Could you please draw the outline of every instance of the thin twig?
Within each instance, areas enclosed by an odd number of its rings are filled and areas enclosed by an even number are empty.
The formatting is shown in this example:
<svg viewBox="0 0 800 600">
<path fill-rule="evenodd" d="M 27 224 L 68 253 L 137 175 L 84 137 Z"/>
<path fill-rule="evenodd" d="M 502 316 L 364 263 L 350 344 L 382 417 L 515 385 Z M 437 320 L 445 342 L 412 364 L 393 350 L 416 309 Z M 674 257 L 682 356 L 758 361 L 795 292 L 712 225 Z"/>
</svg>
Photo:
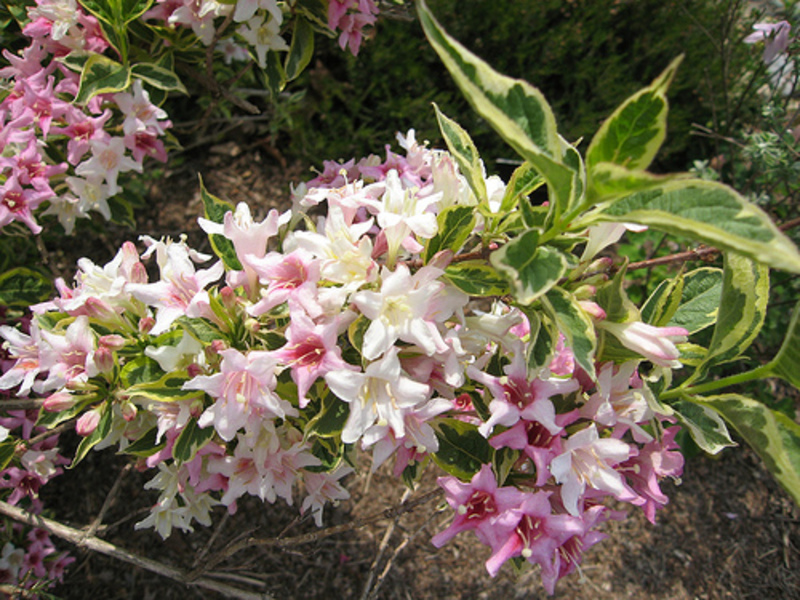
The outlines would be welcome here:
<svg viewBox="0 0 800 600">
<path fill-rule="evenodd" d="M 86 531 L 86 537 L 94 537 L 102 523 L 106 513 L 113 503 L 114 500 L 124 477 L 130 470 L 132 466 L 131 463 L 127 463 L 121 470 L 111 489 L 107 495 L 103 504 L 97 516 Z"/>
<path fill-rule="evenodd" d="M 43 404 L 44 400 L 42 399 L 16 398 L 16 399 L 4 400 L 0 401 L 0 409 L 5 410 L 39 410 Z"/>
<path fill-rule="evenodd" d="M 372 583 L 381 560 L 400 517 L 398 516 L 390 522 L 385 532 L 369 571 L 360 600 L 369 600 L 371 593 Z M 406 489 L 401 500 L 401 504 L 407 500 L 411 492 L 411 489 Z"/>
<path fill-rule="evenodd" d="M 71 428 L 72 428 L 74 419 L 70 419 L 54 428 L 46 431 L 30 439 L 25 441 L 28 447 L 32 446 L 47 438 L 57 435 Z"/>
<path fill-rule="evenodd" d="M 225 511 L 222 518 L 215 529 L 208 541 L 198 554 L 192 565 L 192 569 L 196 567 L 208 553 L 218 537 L 227 521 L 229 517 L 229 512 Z"/>
<path fill-rule="evenodd" d="M 66 540 L 82 548 L 109 556 L 185 584 L 215 591 L 229 597 L 244 600 L 273 600 L 265 593 L 255 593 L 237 588 L 203 577 L 190 579 L 184 571 L 135 554 L 99 538 L 91 536 L 86 536 L 85 532 L 65 525 L 57 521 L 33 514 L 4 502 L 0 501 L 0 513 L 13 519 L 44 530 L 51 534 Z"/>
<path fill-rule="evenodd" d="M 258 538 L 248 537 L 231 544 L 209 559 L 206 565 L 192 572 L 189 576 L 198 576 L 206 570 L 211 569 L 226 559 L 245 549 L 251 549 L 256 546 L 283 548 L 315 542 L 327 537 L 354 530 L 383 519 L 392 519 L 415 510 L 416 508 L 441 495 L 442 490 L 437 488 L 416 499 L 385 510 L 361 519 L 357 519 L 345 524 L 330 527 L 306 534 L 285 538 Z"/>
</svg>

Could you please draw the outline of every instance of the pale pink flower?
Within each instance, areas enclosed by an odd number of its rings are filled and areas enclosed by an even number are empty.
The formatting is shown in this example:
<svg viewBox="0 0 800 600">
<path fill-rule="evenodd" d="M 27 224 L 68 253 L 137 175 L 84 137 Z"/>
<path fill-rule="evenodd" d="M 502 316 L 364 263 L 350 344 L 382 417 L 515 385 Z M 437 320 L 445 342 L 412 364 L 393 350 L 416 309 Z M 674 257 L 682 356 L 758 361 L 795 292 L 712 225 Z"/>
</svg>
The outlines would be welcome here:
<svg viewBox="0 0 800 600">
<path fill-rule="evenodd" d="M 244 354 L 232 348 L 219 352 L 223 359 L 220 368 L 220 372 L 209 376 L 200 375 L 185 383 L 182 388 L 203 391 L 215 399 L 215 403 L 205 411 L 198 421 L 200 428 L 213 425 L 219 435 L 226 441 L 232 440 L 239 429 L 248 426 L 256 430 L 262 420 L 297 416 L 298 412 L 290 403 L 279 396 L 275 391 L 277 383 L 275 371 L 277 360 L 269 351 L 254 351 Z"/>
<path fill-rule="evenodd" d="M 627 348 L 639 354 L 656 365 L 675 369 L 682 366 L 679 360 L 680 352 L 674 344 L 686 342 L 688 334 L 687 330 L 681 327 L 658 327 L 639 321 L 618 323 L 605 320 L 598 323 L 599 327 L 611 333 Z"/>
<path fill-rule="evenodd" d="M 791 25 L 786 21 L 781 21 L 777 23 L 758 23 L 752 26 L 755 32 L 747 36 L 743 41 L 749 44 L 766 41 L 763 56 L 763 61 L 768 64 L 772 62 L 778 55 L 783 53 L 787 50 L 790 40 Z"/>
<path fill-rule="evenodd" d="M 562 500 L 566 509 L 570 514 L 578 516 L 580 512 L 578 505 L 586 491 L 587 486 L 607 493 L 622 501 L 632 501 L 638 497 L 628 486 L 619 472 L 612 468 L 630 457 L 633 448 L 620 440 L 609 438 L 600 439 L 596 427 L 593 422 L 591 425 L 569 437 L 564 443 L 564 452 L 550 462 L 550 471 L 562 486 L 561 491 Z"/>
<path fill-rule="evenodd" d="M 148 131 L 162 136 L 170 125 L 167 112 L 150 102 L 149 94 L 144 88 L 141 79 L 135 79 L 132 86 L 132 92 L 117 93 L 112 96 L 114 101 L 124 115 L 123 130 L 126 136 L 132 135 L 138 132 Z"/>
</svg>

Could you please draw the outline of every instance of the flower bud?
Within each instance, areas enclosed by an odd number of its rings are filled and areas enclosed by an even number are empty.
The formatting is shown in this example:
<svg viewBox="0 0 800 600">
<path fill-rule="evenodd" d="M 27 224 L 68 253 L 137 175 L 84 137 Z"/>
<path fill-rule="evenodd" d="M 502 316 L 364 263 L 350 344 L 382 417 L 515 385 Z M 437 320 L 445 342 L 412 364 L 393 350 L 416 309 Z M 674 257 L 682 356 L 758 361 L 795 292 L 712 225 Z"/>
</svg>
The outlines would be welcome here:
<svg viewBox="0 0 800 600">
<path fill-rule="evenodd" d="M 93 297 L 89 297 L 84 304 L 87 315 L 94 318 L 105 321 L 112 321 L 117 319 L 117 314 L 110 305 L 101 299 Z"/>
<path fill-rule="evenodd" d="M 94 408 L 81 415 L 76 424 L 76 428 L 75 429 L 77 434 L 84 437 L 93 433 L 98 426 L 101 416 L 100 410 L 98 408 Z"/>
<path fill-rule="evenodd" d="M 133 265 L 131 272 L 131 283 L 146 284 L 148 279 L 146 268 L 142 262 L 138 262 Z"/>
<path fill-rule="evenodd" d="M 198 376 L 202 374 L 204 369 L 195 363 L 192 363 L 187 366 L 187 372 L 189 377 L 193 378 Z"/>
<path fill-rule="evenodd" d="M 257 333 L 260 329 L 260 324 L 257 319 L 251 318 L 247 318 L 244 323 L 246 330 L 252 333 Z"/>
<path fill-rule="evenodd" d="M 112 371 L 114 367 L 114 360 L 113 353 L 108 348 L 100 346 L 94 353 L 94 362 L 100 373 L 108 373 Z"/>
<path fill-rule="evenodd" d="M 147 316 L 140 319 L 138 326 L 141 333 L 146 334 L 155 326 L 155 320 L 153 317 Z"/>
<path fill-rule="evenodd" d="M 136 418 L 138 411 L 137 406 L 128 400 L 124 401 L 120 404 L 120 409 L 123 419 L 127 422 L 131 422 Z"/>
<path fill-rule="evenodd" d="M 237 299 L 234 290 L 229 286 L 224 286 L 220 291 L 221 301 L 223 305 L 227 310 L 231 311 L 235 308 Z"/>
<path fill-rule="evenodd" d="M 76 399 L 73 395 L 66 391 L 59 391 L 52 394 L 45 399 L 43 403 L 43 408 L 49 412 L 59 412 L 73 407 L 76 403 Z"/>
<path fill-rule="evenodd" d="M 113 351 L 119 350 L 125 346 L 126 342 L 125 338 L 117 334 L 111 334 L 99 337 L 99 346 L 106 348 Z"/>
</svg>

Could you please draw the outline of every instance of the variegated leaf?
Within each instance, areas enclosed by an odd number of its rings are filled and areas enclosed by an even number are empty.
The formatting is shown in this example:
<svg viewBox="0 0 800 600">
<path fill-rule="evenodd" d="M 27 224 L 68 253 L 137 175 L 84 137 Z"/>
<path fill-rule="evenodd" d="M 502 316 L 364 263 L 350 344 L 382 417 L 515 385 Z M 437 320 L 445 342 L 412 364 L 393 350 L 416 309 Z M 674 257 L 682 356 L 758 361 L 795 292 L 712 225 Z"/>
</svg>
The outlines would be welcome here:
<svg viewBox="0 0 800 600">
<path fill-rule="evenodd" d="M 724 420 L 713 410 L 702 403 L 698 403 L 699 398 L 684 395 L 681 400 L 672 405 L 674 414 L 682 425 L 686 427 L 695 443 L 703 450 L 710 454 L 717 454 L 725 448 L 737 445 L 731 439 Z"/>
<path fill-rule="evenodd" d="M 707 355 L 690 379 L 692 381 L 703 378 L 711 366 L 736 359 L 749 347 L 762 327 L 769 297 L 769 271 L 766 267 L 738 254 L 730 252 L 725 254 L 722 286 L 717 321 Z"/>
<path fill-rule="evenodd" d="M 559 214 L 575 203 L 575 170 L 565 164 L 562 157 L 566 151 L 557 132 L 555 118 L 551 108 L 540 91 L 525 81 L 508 77 L 496 72 L 484 61 L 472 53 L 445 32 L 430 12 L 424 1 L 420 0 L 417 5 L 421 24 L 429 41 L 468 100 L 479 114 L 493 127 L 498 134 L 539 171 L 549 184 L 551 193 L 551 205 Z"/>
<path fill-rule="evenodd" d="M 582 309 L 572 294 L 557 287 L 550 290 L 542 299 L 543 306 L 556 324 L 559 331 L 565 336 L 568 346 L 572 349 L 576 361 L 591 377 L 595 377 L 594 362 L 597 341 L 594 326 L 590 318 Z"/>
<path fill-rule="evenodd" d="M 567 257 L 559 250 L 545 246 L 537 247 L 538 235 L 535 230 L 530 230 L 512 240 L 494 252 L 490 257 L 491 262 L 499 271 L 506 274 L 511 285 L 514 298 L 521 304 L 528 305 L 556 285 L 566 272 L 568 265 Z"/>
<path fill-rule="evenodd" d="M 586 161 L 591 172 L 594 166 L 604 162 L 623 166 L 633 171 L 646 169 L 655 157 L 666 135 L 666 127 L 668 107 L 666 92 L 683 57 L 681 56 L 674 60 L 660 76 L 649 86 L 641 90 L 626 100 L 602 125 L 592 140 L 587 151 Z"/>
<path fill-rule="evenodd" d="M 450 250 L 457 253 L 471 235 L 476 222 L 474 207 L 456 205 L 445 208 L 437 215 L 438 231 L 427 243 L 423 255 L 423 259 L 426 264 L 439 252 L 445 250 Z"/>
<path fill-rule="evenodd" d="M 452 263 L 445 270 L 445 275 L 450 282 L 468 295 L 482 297 L 503 296 L 509 293 L 510 289 L 507 280 L 492 267 L 483 261 L 477 260 Z"/>
<path fill-rule="evenodd" d="M 714 182 L 691 179 L 670 181 L 658 188 L 634 193 L 602 207 L 592 216 L 595 220 L 638 223 L 672 234 L 683 236 L 723 249 L 739 253 L 772 267 L 800 273 L 800 253 L 791 241 L 773 224 L 768 215 L 727 186 Z"/>
<path fill-rule="evenodd" d="M 795 388 L 800 389 L 800 302 L 795 307 L 788 328 L 788 332 L 778 353 L 769 365 L 771 372 L 792 384 Z"/>
<path fill-rule="evenodd" d="M 736 394 L 726 394 L 698 399 L 718 412 L 731 424 L 742 437 L 759 455 L 767 468 L 792 497 L 796 503 L 800 506 L 800 426 L 784 414 L 771 410 L 761 402 Z"/>
<path fill-rule="evenodd" d="M 455 159 L 462 174 L 466 179 L 479 204 L 488 200 L 484 176 L 484 167 L 479 155 L 478 151 L 469 135 L 459 124 L 442 113 L 436 104 L 433 104 L 440 130 L 450 152 Z"/>
</svg>

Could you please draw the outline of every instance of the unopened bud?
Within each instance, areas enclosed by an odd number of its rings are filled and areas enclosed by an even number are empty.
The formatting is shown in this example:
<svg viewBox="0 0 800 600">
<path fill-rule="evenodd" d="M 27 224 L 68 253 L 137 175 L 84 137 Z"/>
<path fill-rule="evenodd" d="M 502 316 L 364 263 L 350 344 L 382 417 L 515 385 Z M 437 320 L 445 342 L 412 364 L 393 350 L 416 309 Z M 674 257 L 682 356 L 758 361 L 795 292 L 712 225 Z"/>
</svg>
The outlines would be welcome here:
<svg viewBox="0 0 800 600">
<path fill-rule="evenodd" d="M 114 367 L 114 360 L 113 353 L 108 348 L 100 346 L 95 352 L 94 361 L 100 373 L 108 373 L 112 371 Z"/>
<path fill-rule="evenodd" d="M 120 406 L 120 409 L 122 416 L 126 422 L 131 422 L 136 418 L 138 411 L 137 407 L 133 403 L 129 401 L 123 401 Z"/>
<path fill-rule="evenodd" d="M 583 310 L 593 318 L 597 320 L 603 320 L 606 318 L 606 314 L 604 310 L 596 303 L 592 301 L 582 300 L 577 302 Z"/>
<path fill-rule="evenodd" d="M 588 300 L 596 295 L 596 287 L 593 285 L 581 285 L 573 291 L 574 297 L 578 300 Z"/>
<path fill-rule="evenodd" d="M 88 316 L 102 320 L 115 320 L 117 317 L 117 313 L 104 301 L 98 298 L 93 297 L 89 297 L 84 304 Z"/>
<path fill-rule="evenodd" d="M 131 269 L 131 283 L 146 284 L 148 279 L 146 268 L 142 262 L 136 262 Z"/>
<path fill-rule="evenodd" d="M 98 426 L 101 416 L 99 408 L 94 408 L 81 415 L 76 424 L 76 428 L 75 429 L 77 434 L 84 437 L 93 433 Z"/>
<path fill-rule="evenodd" d="M 233 289 L 229 286 L 224 286 L 220 291 L 221 301 L 224 307 L 228 310 L 233 310 L 236 305 L 236 295 Z"/>
<path fill-rule="evenodd" d="M 252 333 L 257 333 L 260 329 L 260 324 L 257 319 L 251 318 L 245 319 L 244 325 L 247 330 Z"/>
<path fill-rule="evenodd" d="M 99 345 L 112 351 L 119 350 L 125 346 L 126 342 L 125 338 L 117 334 L 111 334 L 99 337 Z"/>
<path fill-rule="evenodd" d="M 187 372 L 189 377 L 193 378 L 198 376 L 202 374 L 204 369 L 195 363 L 192 363 L 187 366 Z"/>
<path fill-rule="evenodd" d="M 219 353 L 227 348 L 227 347 L 223 340 L 216 339 L 206 349 L 206 351 L 213 355 L 219 354 Z"/>
<path fill-rule="evenodd" d="M 75 404 L 76 400 L 74 396 L 68 392 L 64 391 L 60 391 L 52 394 L 43 401 L 43 408 L 49 412 L 58 412 L 72 408 Z"/>
<path fill-rule="evenodd" d="M 147 316 L 140 319 L 138 326 L 141 333 L 146 334 L 155 326 L 155 320 L 153 317 Z"/>
</svg>

